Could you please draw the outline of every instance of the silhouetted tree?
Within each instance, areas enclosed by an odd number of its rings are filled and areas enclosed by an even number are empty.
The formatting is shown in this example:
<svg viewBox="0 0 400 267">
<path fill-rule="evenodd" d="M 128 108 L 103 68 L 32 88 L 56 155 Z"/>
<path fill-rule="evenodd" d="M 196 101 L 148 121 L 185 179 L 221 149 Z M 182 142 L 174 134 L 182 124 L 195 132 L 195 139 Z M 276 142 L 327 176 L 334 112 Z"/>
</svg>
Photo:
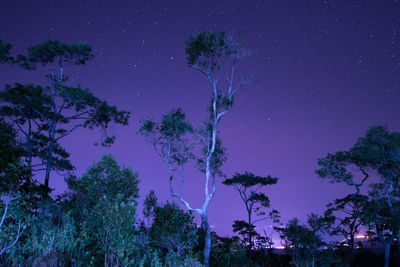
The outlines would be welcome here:
<svg viewBox="0 0 400 267">
<path fill-rule="evenodd" d="M 351 194 L 343 198 L 337 199 L 327 205 L 327 209 L 324 214 L 325 218 L 330 222 L 330 235 L 341 235 L 345 238 L 350 249 L 351 257 L 351 262 L 353 262 L 354 254 L 355 237 L 363 223 L 364 212 L 365 206 L 369 198 L 360 194 Z"/>
<path fill-rule="evenodd" d="M 255 227 L 252 223 L 251 225 L 245 221 L 241 220 L 235 220 L 232 226 L 233 230 L 234 233 L 238 233 L 241 237 L 243 244 L 249 248 L 250 248 L 250 237 L 253 237 L 257 235 L 257 232 L 255 231 Z"/>
<path fill-rule="evenodd" d="M 231 186 L 238 192 L 243 202 L 244 202 L 248 217 L 247 223 L 241 221 L 235 221 L 234 230 L 243 233 L 242 227 L 248 226 L 246 232 L 248 245 L 251 250 L 254 245 L 253 238 L 256 234 L 255 229 L 255 223 L 270 218 L 265 211 L 270 207 L 270 201 L 268 197 L 265 193 L 261 192 L 266 186 L 276 184 L 279 178 L 269 176 L 265 177 L 257 176 L 250 172 L 246 172 L 243 174 L 236 174 L 231 178 L 224 180 L 223 184 Z M 278 211 L 271 211 L 275 213 Z"/>
<path fill-rule="evenodd" d="M 60 146 L 59 141 L 77 129 L 83 127 L 92 129 L 98 127 L 104 130 L 105 138 L 102 144 L 107 145 L 113 143 L 115 137 L 106 135 L 106 129 L 111 122 L 124 125 L 128 124 L 129 112 L 125 111 L 118 111 L 116 107 L 108 105 L 107 102 L 99 99 L 86 89 L 82 89 L 80 86 L 72 87 L 66 85 L 67 78 L 64 72 L 66 65 L 82 65 L 93 58 L 92 50 L 89 45 L 82 43 L 65 44 L 58 41 L 50 41 L 28 48 L 27 55 L 19 55 L 16 60 L 24 69 L 35 70 L 39 64 L 50 68 L 50 74 L 46 76 L 50 82 L 50 86 L 44 88 L 36 85 L 25 85 L 17 84 L 13 87 L 8 85 L 0 95 L 0 100 L 5 103 L 1 109 L 1 115 L 7 117 L 17 125 L 21 133 L 25 138 L 28 165 L 33 167 L 32 162 L 32 157 L 37 156 L 42 161 L 38 164 L 44 166 L 45 174 L 44 188 L 49 188 L 50 171 L 54 170 L 58 171 L 69 170 L 73 168 L 68 159 L 69 154 Z"/>
<path fill-rule="evenodd" d="M 390 253 L 390 249 L 395 240 L 396 236 L 395 230 L 398 230 L 399 221 L 400 217 L 394 218 L 384 198 L 378 199 L 371 199 L 366 205 L 364 211 L 363 217 L 364 221 L 369 227 L 369 234 L 375 234 L 384 247 L 385 267 L 389 266 Z"/>
<path fill-rule="evenodd" d="M 323 218 L 314 214 L 308 215 L 308 226 L 300 224 L 297 218 L 290 220 L 285 227 L 280 227 L 274 228 L 280 233 L 280 237 L 284 242 L 285 247 L 289 252 L 292 258 L 292 264 L 298 267 L 316 266 L 318 261 L 317 256 L 322 246 L 325 245 L 321 237 L 321 233 L 325 232 L 326 224 Z"/>
<path fill-rule="evenodd" d="M 354 146 L 348 151 L 337 152 L 319 160 L 318 163 L 321 167 L 316 173 L 321 177 L 327 177 L 333 182 L 344 182 L 352 186 L 355 186 L 356 194 L 360 194 L 361 187 L 368 181 L 370 186 L 369 196 L 372 198 L 367 206 L 366 220 L 370 225 L 374 226 L 378 236 L 384 237 L 383 232 L 386 232 L 386 238 L 379 238 L 383 244 L 388 247 L 385 251 L 385 266 L 389 266 L 390 246 L 388 243 L 392 243 L 396 236 L 400 237 L 399 217 L 400 211 L 398 210 L 400 199 L 399 189 L 400 167 L 400 133 L 394 132 L 390 133 L 385 126 L 374 126 L 369 129 L 364 137 L 359 138 Z M 361 182 L 355 182 L 355 175 L 348 169 L 355 165 L 361 171 L 362 177 Z"/>
<path fill-rule="evenodd" d="M 31 213 L 35 211 L 37 207 L 40 193 L 42 192 L 41 188 L 38 184 L 32 177 L 31 170 L 21 163 L 21 159 L 24 154 L 24 150 L 20 147 L 19 147 L 16 139 L 17 134 L 10 124 L 6 122 L 0 117 L 0 195 L 2 194 L 18 196 L 18 200 L 16 206 L 22 205 L 24 212 Z"/>
<path fill-rule="evenodd" d="M 4 91 L 0 92 L 0 100 L 4 103 L 0 108 L 0 115 L 11 121 L 17 128 L 20 135 L 24 137 L 24 138 L 19 145 L 25 151 L 24 156 L 28 168 L 37 171 L 42 169 L 42 163 L 37 163 L 33 165 L 32 161 L 36 157 L 40 157 L 41 154 L 45 154 L 46 136 L 42 134 L 45 131 L 42 126 L 44 119 L 41 115 L 51 113 L 49 108 L 51 101 L 50 97 L 45 93 L 45 89 L 40 86 L 31 84 L 26 86 L 17 83 L 13 88 L 7 84 Z M 72 166 L 69 162 L 61 160 L 67 158 L 68 154 L 58 146 L 54 153 L 58 156 L 57 160 L 58 164 L 64 166 L 60 169 L 72 170 Z"/>
</svg>

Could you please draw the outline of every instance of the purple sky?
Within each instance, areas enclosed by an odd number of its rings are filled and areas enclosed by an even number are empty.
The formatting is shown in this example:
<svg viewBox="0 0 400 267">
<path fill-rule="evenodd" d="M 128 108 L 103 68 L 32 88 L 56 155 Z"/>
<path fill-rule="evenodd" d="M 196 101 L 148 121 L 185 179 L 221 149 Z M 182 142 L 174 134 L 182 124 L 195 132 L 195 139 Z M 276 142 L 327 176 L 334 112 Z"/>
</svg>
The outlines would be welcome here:
<svg viewBox="0 0 400 267">
<path fill-rule="evenodd" d="M 104 153 L 113 153 L 120 162 L 140 172 L 141 197 L 154 188 L 161 201 L 169 198 L 167 168 L 148 144 L 137 134 L 139 120 L 145 118 L 157 118 L 174 107 L 182 107 L 196 126 L 205 118 L 210 91 L 203 76 L 187 67 L 184 52 L 185 42 L 189 36 L 203 29 L 245 30 L 246 45 L 252 52 L 252 56 L 243 62 L 242 69 L 254 73 L 254 83 L 239 93 L 233 110 L 225 117 L 220 125 L 221 136 L 229 157 L 223 169 L 228 176 L 238 172 L 250 171 L 258 175 L 272 175 L 279 178 L 279 182 L 267 190 L 273 208 L 280 210 L 284 220 L 294 217 L 304 218 L 310 212 L 322 212 L 328 202 L 349 192 L 348 188 L 342 185 L 333 185 L 316 177 L 317 159 L 329 153 L 348 148 L 374 124 L 386 124 L 391 131 L 400 131 L 400 90 L 400 5 L 394 1 L 330 0 L 288 1 L 284 0 L 268 1 L 157 1 L 153 0 L 133 1 L 38 1 L 2 0 L 0 4 L 0 36 L 14 45 L 13 53 L 21 53 L 28 47 L 51 38 L 66 42 L 83 41 L 93 46 L 96 58 L 84 67 L 66 69 L 70 84 L 80 84 L 108 102 L 132 113 L 129 126 L 112 129 L 118 138 L 116 144 L 109 149 L 92 146 L 100 137 L 99 131 L 80 131 L 64 140 L 78 176 Z M 220 180 L 217 185 L 217 193 L 210 205 L 209 220 L 219 234 L 230 234 L 233 220 L 245 219 L 245 209 L 237 193 L 231 188 L 222 185 Z M 1 83 L 30 82 L 45 84 L 42 71 L 29 72 L 2 64 L 0 68 Z M 192 171 L 184 188 L 185 196 L 196 208 L 203 200 L 203 175 Z M 49 183 L 60 192 L 66 188 L 63 180 L 53 176 Z M 260 229 L 271 224 L 266 222 L 258 225 Z"/>
</svg>

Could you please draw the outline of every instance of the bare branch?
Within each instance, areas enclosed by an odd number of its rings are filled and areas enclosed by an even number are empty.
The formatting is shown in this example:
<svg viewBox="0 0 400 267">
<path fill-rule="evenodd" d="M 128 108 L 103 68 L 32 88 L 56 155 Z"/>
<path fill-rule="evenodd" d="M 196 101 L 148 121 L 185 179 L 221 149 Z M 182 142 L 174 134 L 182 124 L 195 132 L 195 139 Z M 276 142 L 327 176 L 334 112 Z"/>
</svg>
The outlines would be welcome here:
<svg viewBox="0 0 400 267">
<path fill-rule="evenodd" d="M 19 124 L 17 120 L 12 120 L 17 126 L 20 131 L 26 136 L 28 136 L 28 133 L 24 130 L 23 129 L 20 124 Z"/>
<path fill-rule="evenodd" d="M 172 180 L 171 178 L 169 182 L 170 186 L 170 193 L 172 197 L 176 197 L 188 210 L 196 212 L 199 214 L 202 214 L 202 210 L 201 209 L 193 208 L 190 205 L 180 194 L 174 193 L 173 188 Z"/>
<path fill-rule="evenodd" d="M 34 108 L 33 107 L 33 111 L 39 115 L 44 121 L 49 122 L 49 119 L 44 116 L 41 112 Z"/>
<path fill-rule="evenodd" d="M 26 225 L 23 225 L 21 231 L 21 222 L 19 221 L 17 234 L 13 242 L 9 245 L 5 244 L 4 247 L 0 247 L 0 255 L 1 255 L 9 249 L 14 246 L 19 239 L 26 227 Z M 6 216 L 8 211 L 8 208 L 11 203 L 17 197 L 13 197 L 10 195 L 3 195 L 1 198 L 5 206 L 4 212 L 2 216 L 2 218 L 0 222 L 0 228 L 2 227 Z"/>
</svg>

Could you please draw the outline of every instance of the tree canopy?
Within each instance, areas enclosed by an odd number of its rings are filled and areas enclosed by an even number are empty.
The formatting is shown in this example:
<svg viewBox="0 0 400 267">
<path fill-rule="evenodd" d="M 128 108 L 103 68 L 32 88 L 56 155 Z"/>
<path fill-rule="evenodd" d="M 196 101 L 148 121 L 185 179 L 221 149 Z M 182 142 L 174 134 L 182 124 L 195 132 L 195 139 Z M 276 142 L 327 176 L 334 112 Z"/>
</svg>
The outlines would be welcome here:
<svg viewBox="0 0 400 267">
<path fill-rule="evenodd" d="M 93 95 L 90 91 L 79 86 L 72 86 L 68 84 L 65 68 L 72 65 L 82 65 L 93 58 L 92 49 L 87 43 L 76 43 L 66 44 L 51 39 L 43 43 L 28 48 L 26 55 L 18 55 L 16 61 L 19 65 L 28 70 L 36 70 L 39 64 L 50 69 L 47 77 L 50 82 L 48 86 L 43 86 L 32 84 L 24 85 L 17 83 L 13 86 L 9 85 L 0 93 L 0 100 L 3 104 L 0 109 L 0 115 L 14 123 L 18 129 L 19 135 L 23 137 L 21 145 L 26 151 L 25 155 L 28 167 L 35 171 L 45 170 L 45 180 L 44 187 L 49 191 L 50 172 L 54 170 L 58 172 L 73 170 L 73 167 L 69 160 L 69 153 L 60 144 L 60 140 L 80 128 L 101 128 L 103 137 L 101 143 L 105 146 L 111 145 L 115 140 L 115 136 L 107 134 L 107 129 L 111 123 L 127 125 L 130 113 L 126 111 L 122 111 Z"/>
</svg>

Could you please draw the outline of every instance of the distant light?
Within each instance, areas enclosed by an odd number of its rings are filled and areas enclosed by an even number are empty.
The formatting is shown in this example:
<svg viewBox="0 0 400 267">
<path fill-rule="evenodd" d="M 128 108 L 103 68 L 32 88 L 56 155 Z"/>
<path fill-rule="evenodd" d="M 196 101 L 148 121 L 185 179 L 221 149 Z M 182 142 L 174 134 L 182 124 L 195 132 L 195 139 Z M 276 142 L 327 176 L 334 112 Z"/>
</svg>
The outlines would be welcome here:
<svg viewBox="0 0 400 267">
<path fill-rule="evenodd" d="M 285 247 L 283 246 L 276 246 L 275 249 L 285 249 Z"/>
<path fill-rule="evenodd" d="M 356 235 L 355 238 L 358 239 L 362 239 L 367 238 L 367 236 L 360 234 L 361 235 Z"/>
</svg>

